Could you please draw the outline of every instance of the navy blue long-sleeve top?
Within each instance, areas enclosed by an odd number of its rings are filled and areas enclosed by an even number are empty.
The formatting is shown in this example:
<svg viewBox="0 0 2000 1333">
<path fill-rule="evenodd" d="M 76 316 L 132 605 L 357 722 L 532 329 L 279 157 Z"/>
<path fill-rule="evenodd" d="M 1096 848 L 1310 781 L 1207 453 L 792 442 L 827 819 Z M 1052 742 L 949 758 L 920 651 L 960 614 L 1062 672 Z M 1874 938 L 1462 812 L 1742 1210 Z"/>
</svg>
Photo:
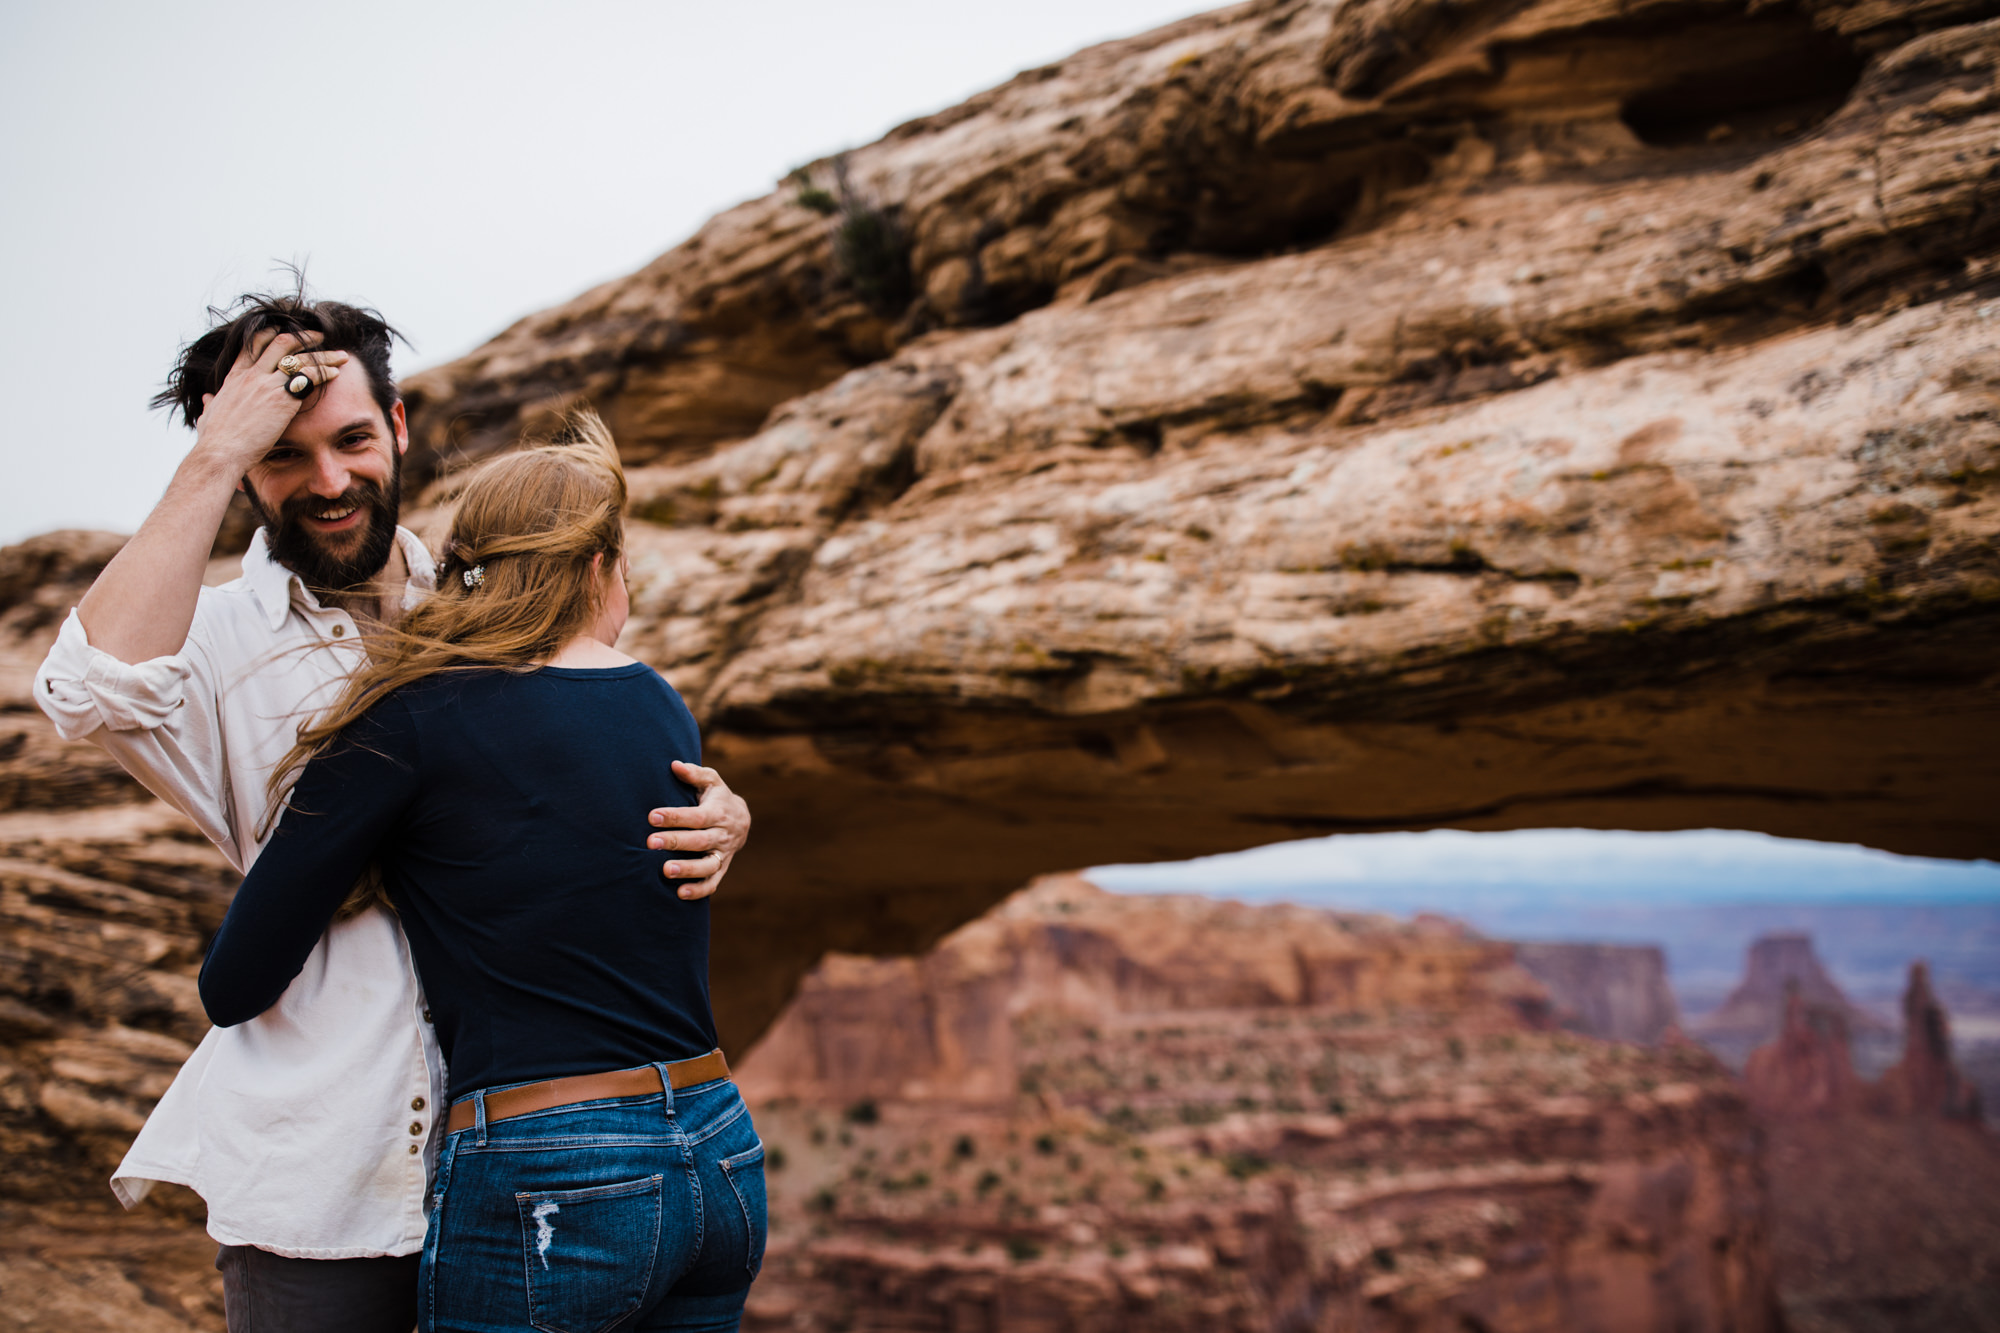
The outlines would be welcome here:
<svg viewBox="0 0 2000 1333">
<path fill-rule="evenodd" d="M 717 1046 L 707 987 L 709 904 L 682 900 L 660 872 L 673 853 L 648 850 L 650 809 L 697 801 L 669 768 L 674 759 L 700 762 L 699 730 L 679 694 L 648 666 L 435 675 L 386 697 L 307 766 L 276 829 L 239 890 L 203 965 L 199 991 L 212 1022 L 226 1026 L 245 1021 L 277 1002 L 371 859 L 377 862 L 404 926 L 445 1057 L 453 1099 L 477 1089 L 694 1057 Z"/>
</svg>

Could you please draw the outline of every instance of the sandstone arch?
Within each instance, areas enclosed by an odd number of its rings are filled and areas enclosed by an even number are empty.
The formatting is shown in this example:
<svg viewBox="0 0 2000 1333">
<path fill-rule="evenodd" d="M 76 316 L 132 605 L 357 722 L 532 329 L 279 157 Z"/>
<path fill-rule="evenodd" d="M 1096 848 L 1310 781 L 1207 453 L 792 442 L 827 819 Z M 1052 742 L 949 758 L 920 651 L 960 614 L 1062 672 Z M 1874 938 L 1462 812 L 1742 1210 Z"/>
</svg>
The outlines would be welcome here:
<svg viewBox="0 0 2000 1333">
<path fill-rule="evenodd" d="M 2000 21 L 1985 1 L 1621 4 L 1257 1 L 1080 53 L 856 150 L 842 169 L 909 239 L 910 307 L 886 312 L 860 301 L 833 261 L 832 221 L 799 203 L 795 184 L 724 214 L 641 272 L 528 319 L 469 357 L 411 380 L 420 477 L 446 472 L 581 397 L 607 411 L 634 463 L 637 645 L 697 703 L 720 761 L 758 805 L 759 839 L 726 900 L 716 980 L 733 1041 L 757 1031 L 821 949 L 919 948 L 1039 871 L 1115 859 L 1194 855 L 1323 831 L 1440 826 L 1746 827 L 1952 857 L 2000 854 L 1994 651 L 1999 644 L 2000 308 Z"/>
</svg>

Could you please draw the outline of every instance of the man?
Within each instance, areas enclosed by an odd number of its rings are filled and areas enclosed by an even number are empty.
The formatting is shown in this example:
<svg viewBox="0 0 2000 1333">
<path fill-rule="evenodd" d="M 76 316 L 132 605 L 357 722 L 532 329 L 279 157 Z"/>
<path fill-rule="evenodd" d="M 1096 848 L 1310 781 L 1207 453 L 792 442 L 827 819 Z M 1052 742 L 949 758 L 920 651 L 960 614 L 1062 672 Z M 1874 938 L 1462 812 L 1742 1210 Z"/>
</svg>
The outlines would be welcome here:
<svg viewBox="0 0 2000 1333">
<path fill-rule="evenodd" d="M 397 524 L 407 419 L 388 369 L 392 329 L 372 312 L 298 295 L 245 297 L 183 352 L 156 404 L 175 407 L 197 437 L 159 504 L 70 615 L 36 679 L 36 697 L 64 737 L 99 743 L 154 793 L 185 812 L 241 871 L 254 862 L 272 823 L 271 772 L 295 740 L 298 723 L 331 702 L 364 653 L 362 641 L 435 587 L 433 564 L 420 541 Z M 391 912 L 376 906 L 335 922 L 277 1005 L 249 1024 L 210 1031 L 167 1092 L 112 1180 L 129 1208 L 160 1179 L 190 1185 L 207 1201 L 231 1332 L 336 1329 L 407 1333 L 416 1320 L 416 1275 L 443 1092 L 442 1064 L 403 936 Z M 633 813 L 654 825 L 648 846 L 701 854 L 665 865 L 685 898 L 712 893 L 748 830 L 749 811 L 712 770 L 677 764 L 674 772 L 703 792 L 700 806 Z M 235 582 L 203 588 L 205 565 L 232 494 L 241 489 L 261 520 Z"/>
</svg>

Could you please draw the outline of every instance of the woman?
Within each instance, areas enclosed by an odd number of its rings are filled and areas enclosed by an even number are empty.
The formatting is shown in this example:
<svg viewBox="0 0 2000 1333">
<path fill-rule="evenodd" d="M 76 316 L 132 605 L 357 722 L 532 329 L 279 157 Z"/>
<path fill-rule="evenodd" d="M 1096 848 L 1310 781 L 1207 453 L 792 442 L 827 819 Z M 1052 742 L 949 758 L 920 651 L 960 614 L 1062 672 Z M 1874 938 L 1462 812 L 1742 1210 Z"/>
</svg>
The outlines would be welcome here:
<svg viewBox="0 0 2000 1333">
<path fill-rule="evenodd" d="M 425 1329 L 734 1329 L 762 1255 L 766 1221 L 761 1145 L 717 1048 L 707 992 L 708 903 L 683 901 L 659 873 L 669 853 L 648 851 L 645 813 L 661 789 L 694 795 L 671 777 L 672 760 L 699 761 L 697 724 L 670 685 L 613 646 L 628 614 L 621 514 L 626 490 L 613 441 L 594 415 L 574 419 L 568 443 L 521 450 L 488 464 L 463 491 L 440 572 L 440 591 L 379 642 L 373 659 L 273 776 L 274 791 L 298 776 L 273 837 L 245 880 L 202 967 L 201 995 L 213 1022 L 238 1024 L 275 1003 L 358 882 L 378 882 L 400 913 L 448 1065 L 452 1109 L 438 1165 L 421 1271 L 420 1313 Z M 414 1102 L 406 1154 L 420 1152 L 428 1120 Z"/>
</svg>

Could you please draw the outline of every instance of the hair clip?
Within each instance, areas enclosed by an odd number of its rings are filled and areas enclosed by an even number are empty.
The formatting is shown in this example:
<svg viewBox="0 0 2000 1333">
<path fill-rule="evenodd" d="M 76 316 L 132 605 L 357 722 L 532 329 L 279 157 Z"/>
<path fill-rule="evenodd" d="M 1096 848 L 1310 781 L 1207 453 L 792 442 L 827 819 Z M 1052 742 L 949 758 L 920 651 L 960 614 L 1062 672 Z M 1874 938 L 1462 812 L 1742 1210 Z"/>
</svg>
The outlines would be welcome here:
<svg viewBox="0 0 2000 1333">
<path fill-rule="evenodd" d="M 461 576 L 465 587 L 469 590 L 482 585 L 484 580 L 484 564 L 478 564 L 464 571 Z"/>
</svg>

